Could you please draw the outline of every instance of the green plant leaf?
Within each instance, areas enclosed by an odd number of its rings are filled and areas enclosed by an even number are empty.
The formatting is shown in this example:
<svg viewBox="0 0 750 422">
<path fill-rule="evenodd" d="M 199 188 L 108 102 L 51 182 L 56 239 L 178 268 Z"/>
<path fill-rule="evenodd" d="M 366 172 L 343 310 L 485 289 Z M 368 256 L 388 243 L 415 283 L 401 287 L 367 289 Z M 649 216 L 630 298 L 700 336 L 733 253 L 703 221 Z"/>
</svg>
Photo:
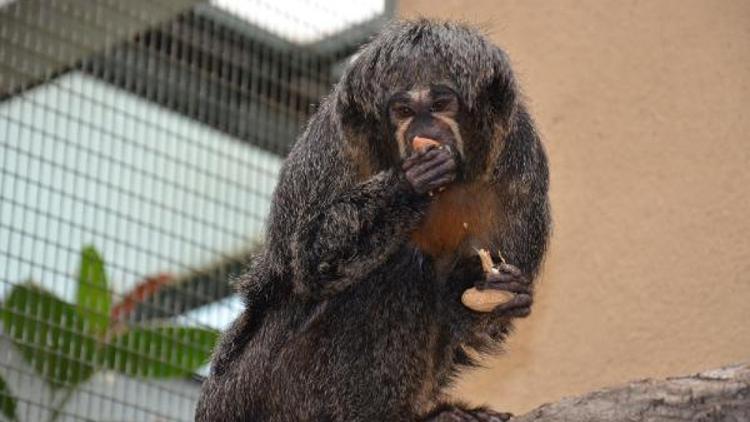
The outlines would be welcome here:
<svg viewBox="0 0 750 422">
<path fill-rule="evenodd" d="M 82 251 L 78 275 L 77 298 L 77 310 L 84 319 L 89 333 L 102 337 L 105 333 L 110 323 L 111 296 L 109 291 L 104 262 L 97 250 L 91 246 L 86 246 Z"/>
<path fill-rule="evenodd" d="M 0 412 L 8 419 L 13 421 L 17 421 L 16 408 L 16 399 L 12 395 L 6 383 L 2 377 L 0 377 Z"/>
<path fill-rule="evenodd" d="M 104 367 L 132 376 L 160 378 L 179 377 L 190 375 L 201 366 L 207 363 L 218 336 L 218 331 L 198 328 L 170 326 L 134 328 L 114 338 L 110 343 L 104 353 Z"/>
<path fill-rule="evenodd" d="M 94 371 L 96 340 L 85 333 L 85 322 L 77 312 L 73 305 L 63 301 L 44 289 L 31 283 L 15 285 L 1 309 L 4 333 L 12 339 L 24 358 L 37 373 L 54 388 L 65 387 L 72 388 L 91 377 Z"/>
</svg>

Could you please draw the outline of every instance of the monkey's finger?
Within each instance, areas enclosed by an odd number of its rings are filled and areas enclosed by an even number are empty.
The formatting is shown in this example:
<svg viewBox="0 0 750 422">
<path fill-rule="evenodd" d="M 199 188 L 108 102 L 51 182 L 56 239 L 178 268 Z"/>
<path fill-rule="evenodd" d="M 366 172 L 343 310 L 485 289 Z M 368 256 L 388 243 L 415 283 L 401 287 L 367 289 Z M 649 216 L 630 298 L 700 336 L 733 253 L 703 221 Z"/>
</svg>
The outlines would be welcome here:
<svg viewBox="0 0 750 422">
<path fill-rule="evenodd" d="M 505 263 L 503 263 L 496 267 L 501 272 L 503 272 L 512 274 L 518 277 L 522 277 L 523 275 L 521 271 L 518 267 Z"/>
<path fill-rule="evenodd" d="M 456 177 L 455 173 L 446 175 L 441 177 L 437 179 L 429 180 L 416 180 L 410 177 L 407 172 L 407 179 L 411 184 L 414 190 L 420 194 L 429 193 L 430 197 L 434 195 L 433 191 L 440 188 L 454 181 Z"/>
<path fill-rule="evenodd" d="M 441 153 L 432 159 L 423 163 L 422 164 L 421 169 L 428 170 L 434 168 L 443 164 L 444 163 L 452 163 L 452 169 L 456 168 L 457 164 L 451 155 L 445 153 Z"/>
<path fill-rule="evenodd" d="M 436 171 L 426 174 L 417 177 L 417 184 L 424 187 L 429 190 L 435 189 L 439 187 L 443 186 L 455 180 L 456 176 L 456 172 L 444 172 L 436 170 Z"/>
<path fill-rule="evenodd" d="M 531 293 L 531 286 L 527 284 L 511 281 L 498 279 L 494 280 L 487 279 L 485 283 L 480 286 L 482 290 L 487 289 L 499 290 L 503 290 L 512 292 L 517 293 L 524 293 L 528 294 Z"/>
<path fill-rule="evenodd" d="M 531 307 L 521 307 L 507 310 L 502 312 L 502 317 L 517 318 L 524 318 L 530 315 L 531 311 Z"/>
<path fill-rule="evenodd" d="M 455 180 L 455 175 L 448 175 L 439 179 L 424 181 L 426 180 L 418 180 L 411 179 L 407 173 L 407 179 L 412 185 L 413 189 L 417 192 L 421 194 L 430 192 L 430 196 L 433 196 L 433 191 L 436 189 L 446 185 L 454 180 Z"/>
<path fill-rule="evenodd" d="M 418 152 L 416 158 L 421 162 L 426 162 L 434 160 L 447 152 L 436 148 L 432 148 L 426 151 Z"/>
<path fill-rule="evenodd" d="M 493 309 L 493 313 L 500 313 L 504 315 L 507 311 L 520 308 L 530 308 L 533 303 L 533 299 L 531 295 L 522 293 L 517 294 L 509 301 L 499 305 Z"/>
<path fill-rule="evenodd" d="M 412 167 L 416 164 L 419 163 L 418 157 L 414 154 L 413 154 L 406 158 L 402 164 L 402 168 L 403 170 L 407 170 Z"/>
<path fill-rule="evenodd" d="M 440 193 L 440 188 L 454 181 L 456 177 L 455 172 L 444 176 L 438 179 L 432 180 L 427 183 L 426 188 L 429 190 L 436 190 Z"/>
<path fill-rule="evenodd" d="M 527 278 L 521 275 L 514 273 L 497 270 L 486 274 L 488 282 L 516 282 L 520 284 L 526 285 L 528 287 L 530 284 Z"/>
<path fill-rule="evenodd" d="M 418 151 L 412 154 L 403 161 L 402 165 L 402 169 L 406 170 L 413 167 L 414 165 L 422 163 L 429 161 L 434 160 L 435 157 L 440 156 L 441 150 L 437 150 L 434 148 L 424 151 Z"/>
<path fill-rule="evenodd" d="M 423 150 L 414 152 L 404 160 L 410 162 L 410 164 L 429 161 L 434 160 L 436 157 L 445 155 L 446 156 L 453 156 L 448 149 L 436 147 L 427 150 Z"/>
<path fill-rule="evenodd" d="M 412 168 L 413 174 L 418 178 L 433 178 L 444 173 L 454 172 L 456 168 L 456 164 L 453 159 L 440 157 L 434 161 L 422 163 Z"/>
<path fill-rule="evenodd" d="M 419 168 L 415 167 L 407 171 L 410 177 L 423 183 L 427 183 L 447 175 L 451 175 L 455 176 L 457 173 L 455 166 L 445 162 L 433 167 L 425 169 L 420 167 Z"/>
<path fill-rule="evenodd" d="M 497 270 L 495 273 L 502 275 L 503 280 L 510 281 L 514 281 L 525 284 L 530 285 L 531 283 L 531 279 L 523 275 L 522 271 L 518 268 L 512 265 L 505 263 L 503 263 L 494 268 Z"/>
</svg>

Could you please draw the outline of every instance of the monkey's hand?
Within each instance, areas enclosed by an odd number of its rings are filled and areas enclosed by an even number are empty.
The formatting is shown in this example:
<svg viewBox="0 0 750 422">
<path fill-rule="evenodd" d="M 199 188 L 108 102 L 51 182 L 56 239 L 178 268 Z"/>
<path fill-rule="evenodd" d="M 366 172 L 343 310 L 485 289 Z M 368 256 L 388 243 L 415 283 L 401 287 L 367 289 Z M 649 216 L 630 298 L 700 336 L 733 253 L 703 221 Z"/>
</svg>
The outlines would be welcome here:
<svg viewBox="0 0 750 422">
<path fill-rule="evenodd" d="M 456 172 L 457 166 L 455 157 L 451 149 L 447 147 L 431 147 L 421 151 L 417 151 L 405 160 L 402 167 L 408 181 L 417 194 L 425 194 L 440 190 L 456 179 Z"/>
<path fill-rule="evenodd" d="M 506 263 L 503 263 L 494 268 L 498 271 L 485 272 L 485 278 L 475 283 L 476 289 L 480 291 L 493 289 L 497 290 L 501 290 L 513 293 L 513 298 L 506 302 L 499 305 L 492 310 L 492 314 L 499 316 L 512 318 L 525 317 L 529 315 L 531 311 L 533 288 L 529 279 L 525 277 L 517 267 Z"/>
</svg>

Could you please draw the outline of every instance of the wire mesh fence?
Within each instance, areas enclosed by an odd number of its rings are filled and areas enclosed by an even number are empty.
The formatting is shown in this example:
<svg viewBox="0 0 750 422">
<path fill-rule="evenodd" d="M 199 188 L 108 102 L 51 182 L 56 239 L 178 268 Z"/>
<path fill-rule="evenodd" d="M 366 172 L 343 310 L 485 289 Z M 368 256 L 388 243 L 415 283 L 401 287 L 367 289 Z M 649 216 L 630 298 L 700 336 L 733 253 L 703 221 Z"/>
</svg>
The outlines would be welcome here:
<svg viewBox="0 0 750 422">
<path fill-rule="evenodd" d="M 282 160 L 319 100 L 336 80 L 349 57 L 391 15 L 392 2 L 179 0 L 121 2 L 116 0 L 0 0 L 0 318 L 0 418 L 23 421 L 62 420 L 191 420 L 201 381 L 217 334 L 241 309 L 240 301 L 232 295 L 231 279 L 243 270 L 246 256 L 262 243 L 264 221 Z"/>
</svg>

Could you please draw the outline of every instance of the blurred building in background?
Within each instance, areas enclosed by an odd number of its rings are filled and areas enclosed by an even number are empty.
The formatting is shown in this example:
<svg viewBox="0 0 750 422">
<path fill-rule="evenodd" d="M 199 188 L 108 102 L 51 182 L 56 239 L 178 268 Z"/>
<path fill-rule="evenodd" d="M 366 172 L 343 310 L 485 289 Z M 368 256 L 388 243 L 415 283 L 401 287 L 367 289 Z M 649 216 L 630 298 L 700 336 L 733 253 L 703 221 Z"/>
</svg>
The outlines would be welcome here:
<svg viewBox="0 0 750 422">
<path fill-rule="evenodd" d="M 337 79 L 348 58 L 393 14 L 392 1 L 159 0 L 123 2 L 115 0 L 0 0 L 0 293 L 2 324 L 0 331 L 0 409 L 4 418 L 23 421 L 58 420 L 191 420 L 205 363 L 218 331 L 230 322 L 241 308 L 230 287 L 231 278 L 242 271 L 248 253 L 262 241 L 264 221 L 283 157 L 319 101 Z"/>
</svg>

